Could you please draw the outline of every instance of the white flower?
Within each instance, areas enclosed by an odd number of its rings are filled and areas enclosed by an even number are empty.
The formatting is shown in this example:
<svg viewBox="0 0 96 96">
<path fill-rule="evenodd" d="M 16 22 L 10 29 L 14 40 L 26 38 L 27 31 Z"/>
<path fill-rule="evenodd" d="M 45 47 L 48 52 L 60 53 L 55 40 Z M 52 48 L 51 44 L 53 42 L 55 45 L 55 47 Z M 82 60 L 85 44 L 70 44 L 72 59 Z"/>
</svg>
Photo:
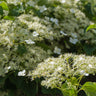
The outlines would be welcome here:
<svg viewBox="0 0 96 96">
<path fill-rule="evenodd" d="M 11 69 L 11 66 L 10 66 L 6 68 L 9 69 L 7 70 Z"/>
<path fill-rule="evenodd" d="M 70 37 L 70 40 L 69 40 L 72 44 L 76 44 L 78 41 L 78 39 L 74 39 Z"/>
<path fill-rule="evenodd" d="M 86 71 L 82 70 L 80 72 L 81 74 L 85 74 L 83 73 Z"/>
<path fill-rule="evenodd" d="M 50 21 L 54 22 L 54 18 L 50 18 Z"/>
<path fill-rule="evenodd" d="M 50 19 L 50 18 L 45 16 L 45 19 L 49 21 Z"/>
<path fill-rule="evenodd" d="M 92 68 L 92 65 L 91 64 L 87 65 L 91 68 Z"/>
<path fill-rule="evenodd" d="M 9 11 L 3 10 L 5 11 L 3 11 L 5 15 L 8 15 Z"/>
<path fill-rule="evenodd" d="M 39 34 L 35 31 L 33 33 L 34 38 L 35 36 L 36 38 Z"/>
<path fill-rule="evenodd" d="M 34 6 L 36 4 L 32 1 L 28 1 L 27 4 L 30 6 Z"/>
<path fill-rule="evenodd" d="M 67 1 L 65 0 L 61 0 L 61 3 L 65 3 Z"/>
<path fill-rule="evenodd" d="M 47 10 L 46 6 L 44 5 L 42 6 L 40 6 L 40 11 L 41 13 L 45 11 L 46 10 Z"/>
<path fill-rule="evenodd" d="M 17 5 L 18 0 L 7 0 L 7 3 L 11 3 L 12 4 Z"/>
<path fill-rule="evenodd" d="M 75 0 L 75 2 L 81 1 L 79 0 Z"/>
<path fill-rule="evenodd" d="M 82 58 L 81 56 L 79 59 L 80 61 L 84 59 Z"/>
<path fill-rule="evenodd" d="M 29 40 L 25 40 L 26 43 L 29 44 L 35 44 L 35 42 L 30 39 Z"/>
<path fill-rule="evenodd" d="M 72 7 L 70 10 L 71 13 L 75 13 L 75 11 Z"/>
<path fill-rule="evenodd" d="M 11 68 L 11 66 L 7 67 L 5 67 L 5 73 L 8 73 L 8 70 L 12 69 Z"/>
<path fill-rule="evenodd" d="M 56 46 L 54 50 L 54 53 L 59 54 L 61 54 L 61 49 Z"/>
<path fill-rule="evenodd" d="M 58 71 L 62 70 L 62 67 L 58 67 L 57 70 Z"/>
<path fill-rule="evenodd" d="M 86 74 L 84 70 L 82 70 L 80 71 L 81 75 L 88 76 L 90 75 L 87 73 Z"/>
<path fill-rule="evenodd" d="M 67 36 L 67 34 L 62 31 L 60 31 L 61 34 Z"/>
<path fill-rule="evenodd" d="M 76 33 L 71 33 L 72 37 L 77 38 L 77 37 Z"/>
<path fill-rule="evenodd" d="M 52 65 L 56 63 L 52 61 L 49 63 L 52 64 Z"/>
<path fill-rule="evenodd" d="M 21 70 L 23 71 L 18 72 L 18 76 L 25 76 L 26 71 L 25 70 Z"/>
<path fill-rule="evenodd" d="M 89 74 L 88 73 L 84 73 L 85 76 L 89 76 Z"/>
<path fill-rule="evenodd" d="M 54 39 L 53 36 L 49 36 L 48 38 L 49 40 L 53 40 Z"/>
<path fill-rule="evenodd" d="M 91 21 L 90 20 L 90 25 L 94 25 L 95 23 Z"/>
<path fill-rule="evenodd" d="M 7 35 L 4 39 L 9 42 L 10 42 L 10 39 Z"/>
<path fill-rule="evenodd" d="M 54 18 L 50 18 L 50 21 L 58 25 L 58 19 Z"/>
<path fill-rule="evenodd" d="M 6 58 L 8 58 L 6 54 L 1 54 Z"/>
</svg>

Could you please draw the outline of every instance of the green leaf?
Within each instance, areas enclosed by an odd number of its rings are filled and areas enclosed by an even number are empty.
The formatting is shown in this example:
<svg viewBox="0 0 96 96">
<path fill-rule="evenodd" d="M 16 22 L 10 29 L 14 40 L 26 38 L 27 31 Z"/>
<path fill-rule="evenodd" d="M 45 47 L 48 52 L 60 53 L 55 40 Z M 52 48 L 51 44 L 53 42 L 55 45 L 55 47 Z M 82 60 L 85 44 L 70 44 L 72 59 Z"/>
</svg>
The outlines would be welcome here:
<svg viewBox="0 0 96 96">
<path fill-rule="evenodd" d="M 66 82 L 62 84 L 61 88 L 62 90 L 66 88 L 68 88 L 68 86 Z"/>
<path fill-rule="evenodd" d="M 61 96 L 62 92 L 61 94 L 61 91 L 55 88 L 54 89 L 43 87 L 45 86 L 41 86 L 41 91 L 42 93 L 48 95 L 46 94 L 50 95 L 49 94 L 52 96 L 56 96 L 56 94 L 60 94 L 60 96 Z"/>
<path fill-rule="evenodd" d="M 9 9 L 6 2 L 2 1 L 0 4 L 0 6 L 4 9 L 2 10 L 7 10 L 8 12 Z"/>
<path fill-rule="evenodd" d="M 21 56 L 23 55 L 23 54 L 27 52 L 27 50 L 24 44 L 20 44 L 18 45 L 17 54 Z"/>
<path fill-rule="evenodd" d="M 3 15 L 3 9 L 0 5 L 0 15 Z"/>
<path fill-rule="evenodd" d="M 67 89 L 65 90 L 61 90 L 63 95 L 64 96 L 77 96 L 77 95 L 74 89 Z"/>
<path fill-rule="evenodd" d="M 8 95 L 9 96 L 14 96 L 16 94 L 14 90 L 9 90 Z"/>
<path fill-rule="evenodd" d="M 81 89 L 84 90 L 87 95 L 88 96 L 96 96 L 96 83 L 94 82 L 86 82 L 82 87 Z"/>
<path fill-rule="evenodd" d="M 92 55 L 92 54 L 96 49 L 96 45 L 92 45 L 84 44 L 83 47 L 83 49 L 87 55 Z"/>
<path fill-rule="evenodd" d="M 69 90 L 65 90 L 63 91 L 62 92 L 63 96 L 70 96 Z"/>
<path fill-rule="evenodd" d="M 36 96 L 37 92 L 36 88 L 37 90 L 37 85 L 36 81 L 29 81 L 31 80 L 27 78 L 22 76 L 16 76 L 14 75 L 18 73 L 17 72 L 14 74 L 9 75 L 9 80 L 12 84 L 13 85 L 17 86 L 16 87 L 16 89 L 19 89 L 22 93 L 26 94 L 23 96 Z M 12 96 L 17 96 L 19 95 L 14 95 L 14 93 Z M 12 88 L 12 86 L 10 87 Z M 13 93 L 9 93 L 11 94 Z M 12 95 L 8 95 L 10 96 Z M 21 96 L 20 94 L 19 96 Z M 8 83 L 8 82 L 7 81 L 7 83 Z M 17 90 L 15 90 L 15 91 L 16 91 Z M 12 90 L 12 89 L 11 89 L 11 90 Z M 13 91 L 14 91 L 14 90 L 13 90 Z"/>
<path fill-rule="evenodd" d="M 76 77 L 72 77 L 71 80 L 72 85 L 74 85 L 78 84 L 78 79 Z"/>
<path fill-rule="evenodd" d="M 68 84 L 66 82 L 62 84 L 61 89 L 63 96 L 77 96 L 76 91 L 74 88 L 70 88 L 69 90 Z M 76 78 L 75 77 L 71 78 L 73 79 L 75 83 L 78 81 L 75 82 Z"/>
<path fill-rule="evenodd" d="M 47 4 L 48 2 L 48 0 L 39 0 L 38 3 L 38 5 L 42 6 L 43 5 Z"/>
<path fill-rule="evenodd" d="M 42 48 L 47 51 L 47 50 L 51 48 L 46 44 L 42 42 L 43 43 L 38 42 L 37 41 L 36 46 L 38 46 Z"/>
<path fill-rule="evenodd" d="M 9 14 L 7 15 L 12 16 L 19 16 L 21 14 L 20 10 L 20 6 L 19 5 L 15 6 L 16 5 L 10 5 L 9 8 Z"/>
<path fill-rule="evenodd" d="M 4 16 L 3 20 L 4 19 L 9 20 L 13 20 L 16 19 L 12 16 Z"/>
<path fill-rule="evenodd" d="M 5 82 L 5 81 L 7 77 L 0 77 L 0 86 L 4 86 Z"/>
<path fill-rule="evenodd" d="M 51 94 L 52 92 L 52 90 L 50 89 L 46 89 L 43 85 L 41 88 L 41 92 L 44 94 Z"/>
<path fill-rule="evenodd" d="M 94 25 L 89 25 L 86 30 L 86 32 L 90 30 L 91 29 L 92 29 L 96 28 L 96 24 L 92 24 Z"/>
</svg>

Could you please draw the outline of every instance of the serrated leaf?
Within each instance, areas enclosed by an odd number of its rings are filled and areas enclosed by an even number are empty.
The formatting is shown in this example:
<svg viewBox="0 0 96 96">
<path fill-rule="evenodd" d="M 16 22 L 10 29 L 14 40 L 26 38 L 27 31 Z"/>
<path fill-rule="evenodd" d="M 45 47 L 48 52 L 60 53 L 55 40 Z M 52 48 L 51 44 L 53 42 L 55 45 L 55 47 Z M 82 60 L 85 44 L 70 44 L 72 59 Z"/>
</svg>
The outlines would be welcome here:
<svg viewBox="0 0 96 96">
<path fill-rule="evenodd" d="M 7 10 L 8 12 L 9 9 L 6 2 L 2 1 L 0 4 L 0 6 L 4 9 L 2 10 Z"/>
<path fill-rule="evenodd" d="M 94 25 L 89 25 L 86 30 L 86 32 L 90 30 L 91 29 L 92 29 L 96 28 L 96 24 L 92 24 Z"/>
<path fill-rule="evenodd" d="M 82 87 L 81 89 L 84 90 L 87 96 L 96 96 L 96 83 L 94 82 L 86 82 Z"/>
</svg>

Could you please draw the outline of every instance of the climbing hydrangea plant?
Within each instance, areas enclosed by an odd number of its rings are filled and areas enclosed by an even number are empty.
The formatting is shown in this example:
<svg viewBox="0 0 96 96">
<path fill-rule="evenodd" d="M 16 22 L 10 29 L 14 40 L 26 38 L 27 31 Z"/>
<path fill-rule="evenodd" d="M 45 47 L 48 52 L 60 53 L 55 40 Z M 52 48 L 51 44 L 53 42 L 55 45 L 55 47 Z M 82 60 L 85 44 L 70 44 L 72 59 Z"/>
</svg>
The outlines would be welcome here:
<svg viewBox="0 0 96 96">
<path fill-rule="evenodd" d="M 89 76 L 89 74 L 95 74 L 96 66 L 96 57 L 92 56 L 80 55 L 74 55 L 80 53 L 81 51 L 86 53 L 87 54 L 88 52 L 88 55 L 96 50 L 95 43 L 96 45 L 96 31 L 95 29 L 89 30 L 86 32 L 87 27 L 91 24 L 94 24 L 94 21 L 91 21 L 81 9 L 82 4 L 80 0 L 1 0 L 0 3 L 0 77 L 4 77 L 10 73 L 16 71 L 18 77 L 29 77 L 31 76 L 33 81 L 36 77 L 43 77 L 42 85 L 53 88 L 62 88 L 63 84 L 66 88 L 73 89 L 71 90 L 73 94 L 68 93 L 68 96 L 75 94 L 74 96 L 78 93 L 73 92 L 72 90 L 78 91 L 79 85 L 79 79 L 84 76 Z M 73 85 L 74 81 L 75 80 L 77 85 Z M 70 54 L 69 53 L 69 52 L 75 52 Z M 69 80 L 73 80 L 72 82 Z M 86 87 L 82 87 L 82 89 L 84 88 Z M 80 52 L 77 51 L 79 50 Z M 65 53 L 67 52 L 68 54 Z"/>
<path fill-rule="evenodd" d="M 92 56 L 93 57 L 89 56 L 81 55 L 70 54 L 66 53 L 67 54 L 62 55 L 61 54 L 59 58 L 49 58 L 43 62 L 39 64 L 38 65 L 36 69 L 32 71 L 34 72 L 31 73 L 30 71 L 29 75 L 32 76 L 32 80 L 34 80 L 34 78 L 38 78 L 43 77 L 43 79 L 41 83 L 44 86 L 53 88 L 57 88 L 61 90 L 63 92 L 64 96 L 77 96 L 78 91 L 78 88 L 82 87 L 81 86 L 80 83 L 81 79 L 85 76 L 89 76 L 89 74 L 91 74 L 95 75 L 96 71 L 96 57 Z M 79 89 L 81 90 L 83 88 Z"/>
</svg>

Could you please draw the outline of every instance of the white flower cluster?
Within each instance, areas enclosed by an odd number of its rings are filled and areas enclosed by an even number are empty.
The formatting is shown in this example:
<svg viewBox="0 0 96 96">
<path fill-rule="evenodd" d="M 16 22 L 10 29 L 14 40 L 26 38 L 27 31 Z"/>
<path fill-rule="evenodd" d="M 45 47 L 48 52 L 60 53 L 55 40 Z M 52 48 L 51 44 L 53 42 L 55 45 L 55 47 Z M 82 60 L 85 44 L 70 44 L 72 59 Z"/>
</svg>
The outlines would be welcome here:
<svg viewBox="0 0 96 96">
<path fill-rule="evenodd" d="M 21 0 L 7 0 L 7 3 L 17 5 L 21 3 L 23 1 Z"/>
<path fill-rule="evenodd" d="M 29 39 L 30 40 L 26 40 L 24 41 L 28 44 L 35 44 L 35 42 Z"/>
<path fill-rule="evenodd" d="M 84 33 L 84 29 L 90 24 L 90 20 L 87 18 L 86 18 L 85 14 L 78 9 L 76 3 L 80 1 L 78 0 L 52 0 L 54 1 L 49 0 L 47 1 L 49 5 L 51 3 L 54 5 L 56 1 L 61 2 L 61 4 L 59 4 L 54 8 L 53 9 L 50 5 L 46 6 L 46 4 L 41 6 L 38 5 L 38 1 L 33 0 L 29 0 L 25 1 L 19 0 L 19 3 L 18 2 L 18 0 L 7 0 L 8 4 L 12 4 L 10 3 L 15 2 L 14 4 L 19 4 L 20 3 L 26 2 L 26 7 L 30 6 L 39 11 L 40 11 L 40 14 L 38 15 L 42 15 L 43 18 L 39 18 L 36 14 L 34 16 L 34 10 L 29 12 L 28 14 L 23 14 L 18 17 L 20 21 L 21 22 L 26 25 L 27 25 L 29 30 L 26 30 L 26 35 L 28 35 L 28 31 L 32 29 L 33 30 L 35 30 L 35 34 L 34 32 L 33 35 L 35 37 L 30 38 L 33 42 L 35 40 L 31 38 L 33 38 L 41 40 L 45 38 L 52 40 L 56 38 L 60 39 L 60 37 L 65 36 L 70 36 L 69 41 L 70 43 L 75 44 L 81 40 L 86 40 L 91 39 L 91 41 L 95 43 L 96 41 L 96 40 L 92 39 L 94 37 L 94 33 L 90 32 Z M 73 37 L 72 34 L 72 33 L 77 35 L 77 37 Z M 62 5 L 67 5 L 67 7 L 66 7 Z M 50 14 L 54 16 L 55 17 L 50 16 Z M 29 38 L 25 38 L 27 39 L 25 40 L 29 40 Z M 19 28 L 18 30 L 15 31 L 21 30 Z M 22 32 L 23 31 L 22 29 L 21 27 Z M 39 38 L 36 38 L 37 37 Z"/>
<path fill-rule="evenodd" d="M 77 76 L 89 76 L 89 74 L 94 74 L 96 71 L 96 57 L 92 56 L 91 58 L 91 56 L 79 55 L 70 54 L 66 53 L 67 54 L 62 55 L 58 58 L 49 58 L 43 62 L 39 64 L 38 65 L 36 69 L 32 71 L 34 72 L 31 74 L 30 74 L 32 77 L 34 81 L 34 78 L 39 77 L 44 77 L 44 80 L 42 81 L 42 85 L 53 88 L 59 87 L 57 86 L 61 87 L 62 83 L 63 82 L 67 80 L 69 78 L 71 78 Z"/>
<path fill-rule="evenodd" d="M 59 54 L 61 54 L 61 49 L 56 46 L 54 50 L 54 53 Z"/>
<path fill-rule="evenodd" d="M 26 74 L 26 70 L 21 70 L 23 71 L 18 72 L 18 76 L 25 76 Z"/>
<path fill-rule="evenodd" d="M 48 53 L 46 52 L 42 49 L 43 48 L 37 47 L 36 46 L 32 44 L 33 45 L 30 45 L 26 46 L 27 52 L 22 56 L 19 55 L 19 53 L 17 53 L 18 47 L 18 45 L 14 45 L 14 48 L 10 50 L 11 49 L 5 48 L 3 45 L 2 48 L 0 46 L 0 65 L 1 63 L 0 68 L 0 76 L 5 75 L 7 73 L 11 70 L 23 70 L 24 67 L 25 69 L 29 70 L 27 69 L 31 70 L 35 68 L 37 66 L 38 62 L 41 62 L 42 61 L 50 55 L 46 54 Z M 22 48 L 21 52 L 23 50 Z"/>
<path fill-rule="evenodd" d="M 1 19 L 0 22 L 0 68 L 0 75 L 4 73 L 5 72 L 6 74 L 5 70 L 18 69 L 23 70 L 23 68 L 30 69 L 30 70 L 34 68 L 37 64 L 47 58 L 52 52 L 59 55 L 62 54 L 62 50 L 61 46 L 65 47 L 60 43 L 57 42 L 59 41 L 63 38 L 63 41 L 65 41 L 69 43 L 75 44 L 79 42 L 81 40 L 89 40 L 89 38 L 92 42 L 96 43 L 95 36 L 94 38 L 95 35 L 90 31 L 85 34 L 84 32 L 84 28 L 85 28 L 90 24 L 90 20 L 87 18 L 86 17 L 84 13 L 80 11 L 77 7 L 77 5 L 78 4 L 74 3 L 80 0 L 67 0 L 69 1 L 63 0 L 47 0 L 48 4 L 42 4 L 40 5 L 38 4 L 39 0 L 7 0 L 8 5 L 10 8 L 11 11 L 11 4 L 19 7 L 20 5 L 20 10 L 24 10 L 17 16 L 13 18 L 16 20 L 9 20 Z M 67 37 L 68 42 L 64 37 Z M 57 69 L 59 70 L 62 68 L 60 67 Z M 22 55 L 21 57 L 22 53 L 24 53 L 23 56 Z M 27 10 L 29 7 L 29 11 Z M 7 66 L 11 66 L 11 68 L 9 67 Z M 83 72 L 81 69 L 81 73 Z M 56 3 L 57 1 L 58 3 L 58 4 Z M 85 71 L 84 71 L 85 73 L 87 72 Z M 65 44 L 68 45 L 67 43 Z M 54 8 L 53 6 L 54 4 Z M 43 45 L 43 49 L 42 47 Z M 5 69 L 4 67 L 5 65 Z"/>
</svg>

